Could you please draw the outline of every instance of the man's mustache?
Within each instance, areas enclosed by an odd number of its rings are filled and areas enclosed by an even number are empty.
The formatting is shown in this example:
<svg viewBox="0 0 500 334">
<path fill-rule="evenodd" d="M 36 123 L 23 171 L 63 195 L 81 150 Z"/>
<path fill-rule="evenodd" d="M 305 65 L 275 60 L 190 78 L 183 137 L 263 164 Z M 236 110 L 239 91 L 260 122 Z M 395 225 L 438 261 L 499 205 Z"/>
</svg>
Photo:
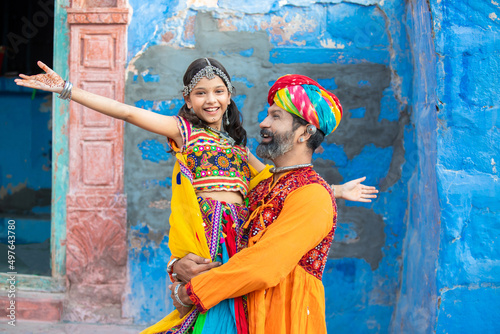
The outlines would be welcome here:
<svg viewBox="0 0 500 334">
<path fill-rule="evenodd" d="M 269 137 L 273 137 L 274 136 L 273 132 L 269 131 L 271 130 L 265 129 L 261 129 L 260 134 L 261 137 L 265 137 L 265 136 Z"/>
</svg>

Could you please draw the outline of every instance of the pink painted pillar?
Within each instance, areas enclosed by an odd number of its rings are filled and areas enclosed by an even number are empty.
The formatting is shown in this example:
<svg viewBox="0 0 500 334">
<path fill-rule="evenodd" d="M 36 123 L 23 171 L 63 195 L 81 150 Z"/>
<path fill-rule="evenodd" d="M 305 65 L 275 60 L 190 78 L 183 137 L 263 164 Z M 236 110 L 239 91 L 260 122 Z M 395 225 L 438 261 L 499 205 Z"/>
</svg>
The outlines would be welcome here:
<svg viewBox="0 0 500 334">
<path fill-rule="evenodd" d="M 68 291 L 63 316 L 63 320 L 78 321 L 121 323 L 127 321 L 121 317 L 122 298 L 126 282 L 127 243 L 126 236 L 126 198 L 123 192 L 124 161 L 123 156 L 123 122 L 103 115 L 71 101 L 69 129 L 70 178 L 67 202 L 67 253 L 66 268 L 68 283 Z M 70 35 L 70 79 L 74 85 L 89 91 L 121 101 L 124 101 L 124 92 L 127 24 L 129 19 L 129 11 L 124 0 L 75 0 L 67 10 Z"/>
</svg>

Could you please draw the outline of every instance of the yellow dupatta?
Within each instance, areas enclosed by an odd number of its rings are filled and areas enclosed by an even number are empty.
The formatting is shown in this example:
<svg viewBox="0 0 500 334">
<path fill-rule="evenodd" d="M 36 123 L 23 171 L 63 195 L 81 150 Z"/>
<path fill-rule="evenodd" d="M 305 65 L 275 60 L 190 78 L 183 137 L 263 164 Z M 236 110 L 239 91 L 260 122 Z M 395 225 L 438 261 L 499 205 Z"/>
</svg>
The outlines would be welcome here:
<svg viewBox="0 0 500 334">
<path fill-rule="evenodd" d="M 193 253 L 199 256 L 210 259 L 211 258 L 204 229 L 202 217 L 196 194 L 193 187 L 191 177 L 191 173 L 187 167 L 185 158 L 181 153 L 177 151 L 176 156 L 177 160 L 174 167 L 172 179 L 172 193 L 169 237 L 169 247 L 173 257 L 181 258 L 189 253 Z M 179 313 L 176 309 L 157 323 L 141 332 L 141 334 L 151 334 L 163 332 L 182 324 L 184 320 L 192 314 L 194 308 L 181 319 Z M 252 177 L 249 186 L 250 190 L 258 184 L 259 182 L 273 175 L 268 171 L 271 166 L 267 165 L 265 169 L 259 172 L 249 165 Z"/>
</svg>

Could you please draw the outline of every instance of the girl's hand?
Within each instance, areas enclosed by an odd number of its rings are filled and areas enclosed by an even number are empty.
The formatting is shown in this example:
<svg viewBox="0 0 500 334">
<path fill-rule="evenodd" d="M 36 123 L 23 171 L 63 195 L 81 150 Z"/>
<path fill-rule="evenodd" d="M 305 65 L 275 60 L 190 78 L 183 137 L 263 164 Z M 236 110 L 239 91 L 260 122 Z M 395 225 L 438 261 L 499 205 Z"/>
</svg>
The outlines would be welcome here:
<svg viewBox="0 0 500 334">
<path fill-rule="evenodd" d="M 36 62 L 40 68 L 45 72 L 45 74 L 41 74 L 29 76 L 22 74 L 18 75 L 22 78 L 20 79 L 15 79 L 16 85 L 57 93 L 61 93 L 64 86 L 65 82 L 60 76 L 46 65 L 40 61 Z"/>
<path fill-rule="evenodd" d="M 175 283 L 171 285 L 169 285 L 169 289 L 171 290 L 171 299 L 173 300 L 173 304 L 175 308 L 176 308 L 180 315 L 181 320 L 185 315 L 189 313 L 192 308 L 192 306 L 188 307 L 185 307 L 178 303 L 174 295 L 175 286 L 182 283 Z"/>
<path fill-rule="evenodd" d="M 366 179 L 366 177 L 361 177 L 363 178 L 356 179 L 348 182 L 340 186 L 340 192 L 336 197 L 352 201 L 364 202 L 367 203 L 373 201 L 371 200 L 377 197 L 378 190 L 372 186 L 366 186 L 360 183 Z"/>
</svg>

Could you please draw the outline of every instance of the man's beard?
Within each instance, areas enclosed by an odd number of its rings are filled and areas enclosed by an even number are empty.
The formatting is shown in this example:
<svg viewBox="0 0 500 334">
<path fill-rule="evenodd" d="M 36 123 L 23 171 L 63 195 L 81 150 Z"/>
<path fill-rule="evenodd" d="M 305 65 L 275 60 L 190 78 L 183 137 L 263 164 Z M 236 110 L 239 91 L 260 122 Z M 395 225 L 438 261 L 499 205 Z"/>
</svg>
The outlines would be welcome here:
<svg viewBox="0 0 500 334">
<path fill-rule="evenodd" d="M 283 155 L 289 151 L 293 148 L 294 132 L 292 131 L 288 131 L 282 134 L 274 134 L 270 131 L 266 129 L 261 129 L 261 135 L 267 135 L 272 137 L 272 140 L 268 143 L 261 143 L 257 146 L 256 150 L 256 154 L 263 159 L 267 159 L 273 161 L 277 158 Z"/>
</svg>

